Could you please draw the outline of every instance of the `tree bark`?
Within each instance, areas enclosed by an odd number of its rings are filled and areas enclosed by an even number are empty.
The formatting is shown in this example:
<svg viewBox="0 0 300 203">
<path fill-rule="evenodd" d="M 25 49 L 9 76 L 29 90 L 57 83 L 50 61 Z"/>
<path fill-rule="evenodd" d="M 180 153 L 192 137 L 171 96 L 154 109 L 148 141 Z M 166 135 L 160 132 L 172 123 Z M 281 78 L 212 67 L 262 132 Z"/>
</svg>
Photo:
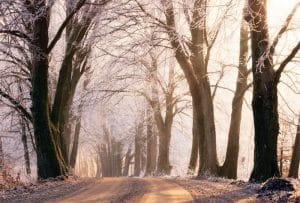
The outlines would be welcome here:
<svg viewBox="0 0 300 203">
<path fill-rule="evenodd" d="M 171 167 L 169 159 L 169 150 L 171 134 L 171 131 L 162 131 L 158 130 L 160 131 L 159 134 L 160 134 L 159 139 L 159 153 L 157 167 L 157 174 L 160 175 L 169 175 L 171 171 Z"/>
<path fill-rule="evenodd" d="M 192 136 L 193 134 L 192 141 L 192 147 L 191 152 L 189 165 L 188 170 L 188 174 L 193 175 L 196 169 L 196 164 L 197 166 L 199 155 L 198 157 L 199 151 L 200 137 L 202 137 L 199 132 L 200 130 L 198 124 L 197 112 L 196 111 L 195 104 L 193 104 L 193 121 Z"/>
<path fill-rule="evenodd" d="M 228 140 L 227 145 L 226 156 L 225 161 L 222 167 L 220 167 L 220 175 L 227 178 L 232 179 L 236 179 L 237 177 L 238 162 L 239 146 L 240 128 L 243 103 L 244 95 L 246 91 L 247 87 L 248 70 L 247 69 L 248 45 L 248 36 L 249 32 L 248 27 L 246 21 L 242 20 L 241 24 L 240 33 L 240 48 L 239 61 L 238 74 L 234 96 L 232 103 L 232 109 Z"/>
<path fill-rule="evenodd" d="M 206 175 L 208 174 L 213 175 L 217 175 L 218 165 L 217 155 L 216 148 L 216 138 L 214 118 L 213 102 L 212 100 L 210 87 L 208 77 L 204 78 L 206 79 L 202 79 L 203 89 L 201 87 L 203 93 L 201 95 L 201 100 L 202 100 L 201 104 L 202 115 L 200 114 L 203 118 L 202 122 L 204 122 L 203 127 L 204 125 L 204 143 L 199 144 L 203 149 L 202 156 L 200 159 L 200 164 L 198 174 L 198 176 Z"/>
<path fill-rule="evenodd" d="M 254 165 L 250 180 L 260 182 L 272 177 L 280 176 L 277 160 L 277 142 L 279 130 L 278 109 L 277 84 L 275 80 L 275 72 L 273 68 L 273 57 L 269 51 L 270 44 L 266 12 L 266 0 L 248 0 L 250 16 L 249 20 L 248 18 L 251 30 L 252 67 L 253 79 L 253 97 L 252 104 L 254 120 L 255 134 Z"/>
<path fill-rule="evenodd" d="M 298 123 L 296 136 L 295 141 L 293 148 L 292 158 L 291 161 L 289 171 L 288 177 L 297 178 L 298 178 L 299 171 L 300 155 L 300 115 L 299 117 L 299 121 Z"/>
</svg>

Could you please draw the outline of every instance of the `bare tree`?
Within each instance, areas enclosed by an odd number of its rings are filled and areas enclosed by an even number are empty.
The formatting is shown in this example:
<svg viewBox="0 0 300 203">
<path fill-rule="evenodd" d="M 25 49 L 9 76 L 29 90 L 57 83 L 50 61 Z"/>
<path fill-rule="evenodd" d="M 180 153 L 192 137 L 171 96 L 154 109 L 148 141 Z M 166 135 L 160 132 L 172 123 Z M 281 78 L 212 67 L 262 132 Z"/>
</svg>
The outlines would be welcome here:
<svg viewBox="0 0 300 203">
<path fill-rule="evenodd" d="M 165 116 L 162 115 L 162 103 L 159 98 L 158 85 L 158 65 L 156 59 L 152 58 L 151 67 L 150 71 L 152 84 L 152 100 L 150 100 L 150 105 L 152 106 L 153 110 L 154 117 L 158 131 L 159 142 L 159 146 L 157 166 L 157 174 L 170 174 L 172 168 L 170 164 L 169 157 L 169 152 L 171 136 L 171 132 L 175 113 L 175 108 L 176 102 L 174 98 L 175 83 L 174 82 L 174 67 L 171 65 L 169 69 L 169 81 L 166 90 L 164 94 L 165 98 Z"/>
<path fill-rule="evenodd" d="M 90 4 L 84 7 L 80 15 L 78 15 L 72 18 L 66 27 L 66 48 L 60 70 L 52 108 L 51 117 L 53 123 L 59 130 L 60 134 L 59 139 L 60 147 L 62 151 L 64 160 L 67 165 L 69 165 L 69 158 L 70 154 L 71 136 L 66 129 L 68 125 L 70 115 L 69 115 L 75 92 L 78 83 L 83 74 L 90 68 L 88 62 L 91 51 L 91 42 L 89 41 L 88 34 L 94 19 L 99 8 Z M 74 6 L 74 1 L 66 1 L 66 14 L 69 16 Z"/>
<path fill-rule="evenodd" d="M 27 116 L 33 123 L 35 139 L 37 147 L 38 167 L 38 177 L 45 178 L 59 175 L 67 172 L 69 163 L 70 143 L 70 135 L 64 132 L 68 122 L 70 105 L 71 106 L 77 84 L 81 76 L 89 66 L 87 60 L 91 51 L 89 43 L 85 44 L 83 42 L 86 38 L 89 29 L 95 16 L 95 9 L 99 8 L 107 4 L 109 1 L 101 0 L 91 3 L 85 4 L 85 0 L 81 0 L 77 2 L 66 1 L 67 9 L 66 17 L 51 41 L 49 39 L 49 25 L 51 9 L 53 2 L 41 1 L 26 1 L 20 4 L 27 13 L 26 16 L 31 16 L 28 22 L 23 22 L 23 31 L 16 31 L 12 29 L 1 30 L 1 34 L 11 35 L 27 42 L 31 56 L 29 60 L 29 67 L 32 98 L 32 119 L 30 114 L 23 110 L 23 114 Z M 61 37 L 66 28 L 66 38 L 67 44 L 64 59 L 61 66 L 56 90 L 52 107 L 49 98 L 49 89 L 47 84 L 49 71 L 49 55 Z M 84 11 L 78 15 L 74 15 L 84 6 Z"/>
<path fill-rule="evenodd" d="M 205 27 L 206 19 L 206 7 L 207 1 L 196 0 L 193 7 L 192 14 L 189 25 L 190 31 L 192 37 L 189 46 L 190 55 L 187 54 L 186 47 L 181 41 L 178 33 L 176 30 L 176 23 L 175 19 L 174 6 L 172 1 L 165 1 L 164 4 L 167 30 L 171 44 L 175 52 L 175 56 L 183 71 L 188 82 L 193 104 L 193 136 L 199 136 L 199 138 L 193 140 L 199 140 L 200 165 L 199 170 L 199 175 L 206 173 L 217 174 L 217 166 L 216 139 L 213 110 L 213 103 L 211 95 L 210 83 L 207 72 L 208 61 L 211 47 L 212 47 L 217 36 L 217 32 L 215 33 L 212 41 L 208 42 L 206 26 Z M 198 145 L 194 145 L 195 148 Z"/>
<path fill-rule="evenodd" d="M 237 166 L 234 162 L 229 163 L 229 156 L 233 160 L 238 158 L 238 152 L 239 124 L 235 126 L 234 121 L 240 123 L 242 105 L 244 94 L 247 88 L 247 75 L 247 61 L 245 61 L 247 56 L 247 41 L 243 41 L 243 46 L 241 52 L 239 68 L 239 76 L 238 80 L 243 79 L 241 83 L 237 82 L 237 88 L 238 92 L 235 92 L 234 105 L 239 104 L 233 107 L 231 128 L 229 133 L 230 139 L 228 146 L 227 160 L 224 166 L 220 167 L 218 163 L 216 149 L 216 138 L 213 100 L 217 87 L 212 94 L 208 73 L 209 64 L 211 51 L 214 46 L 218 36 L 222 19 L 212 30 L 208 30 L 207 21 L 208 8 L 207 7 L 208 1 L 193 0 L 192 6 L 186 2 L 182 2 L 181 6 L 186 19 L 184 21 L 189 28 L 188 36 L 182 35 L 177 25 L 176 17 L 180 17 L 180 12 L 175 11 L 174 4 L 179 3 L 170 0 L 162 2 L 163 9 L 166 21 L 162 20 L 146 10 L 144 5 L 137 3 L 145 15 L 149 17 L 165 31 L 168 35 L 171 47 L 174 51 L 176 59 L 184 73 L 186 79 L 188 83 L 193 105 L 193 138 L 191 155 L 189 167 L 189 172 L 193 172 L 196 166 L 199 153 L 200 165 L 198 173 L 199 176 L 207 173 L 224 176 L 236 176 Z M 232 3 L 230 0 L 225 10 L 224 17 L 228 11 Z M 232 166 L 229 172 L 228 165 Z M 232 139 L 238 141 L 232 143 Z M 231 169 L 235 169 L 232 173 Z"/>
<path fill-rule="evenodd" d="M 248 54 L 248 48 L 249 30 L 246 21 L 242 19 L 240 30 L 240 50 L 239 57 L 238 74 L 236 82 L 236 89 L 234 92 L 234 97 L 232 103 L 232 108 L 230 124 L 226 154 L 225 160 L 223 164 L 220 168 L 219 175 L 232 179 L 236 179 L 237 177 L 238 162 L 239 148 L 239 142 L 241 121 L 243 102 L 244 104 L 244 95 L 246 91 L 253 83 L 247 84 L 247 79 L 250 72 L 247 68 Z"/>
<path fill-rule="evenodd" d="M 67 171 L 59 146 L 57 145 L 59 137 L 59 132 L 55 125 L 51 125 L 50 114 L 50 109 L 48 89 L 48 84 L 44 81 L 48 81 L 48 73 L 49 63 L 48 58 L 49 54 L 59 39 L 64 29 L 70 20 L 79 9 L 84 5 L 84 1 L 80 1 L 76 6 L 72 13 L 66 19 L 58 31 L 53 40 L 49 43 L 49 37 L 48 28 L 50 17 L 50 10 L 51 6 L 47 5 L 46 1 L 33 1 L 35 2 L 26 1 L 25 4 L 27 11 L 35 17 L 32 23 L 32 29 L 33 41 L 31 45 L 32 49 L 32 86 L 32 111 L 34 132 L 37 148 L 37 158 L 38 174 L 39 178 L 43 178 L 54 177 L 63 174 Z"/>
<path fill-rule="evenodd" d="M 115 177 L 122 176 L 122 151 L 123 146 L 121 141 L 116 140 L 109 130 L 104 126 L 103 125 L 104 141 L 103 143 L 97 145 L 97 161 L 98 159 L 97 166 L 97 172 L 96 176 L 100 176 L 105 177 Z"/>
<path fill-rule="evenodd" d="M 280 175 L 277 160 L 277 141 L 279 130 L 278 107 L 278 93 L 277 88 L 282 71 L 284 70 L 286 66 L 295 56 L 300 48 L 300 41 L 292 51 L 280 65 L 277 70 L 274 69 L 273 58 L 276 46 L 278 43 L 281 36 L 287 29 L 300 4 L 298 3 L 287 18 L 285 23 L 275 37 L 273 42 L 270 41 L 269 32 L 267 21 L 267 0 L 248 0 L 248 12 L 245 18 L 248 21 L 251 28 L 252 67 L 253 79 L 253 98 L 252 105 L 254 118 L 255 134 L 255 142 L 254 165 L 250 180 L 255 181 L 263 181 L 269 178 Z"/>
</svg>

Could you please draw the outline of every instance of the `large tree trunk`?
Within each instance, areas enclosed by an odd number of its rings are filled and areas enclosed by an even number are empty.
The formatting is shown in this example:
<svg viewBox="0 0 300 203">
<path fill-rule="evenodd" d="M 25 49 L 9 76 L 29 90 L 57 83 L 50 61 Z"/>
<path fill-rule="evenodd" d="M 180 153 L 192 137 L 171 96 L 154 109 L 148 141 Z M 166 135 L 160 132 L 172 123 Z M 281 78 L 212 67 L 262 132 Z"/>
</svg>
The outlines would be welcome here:
<svg viewBox="0 0 300 203">
<path fill-rule="evenodd" d="M 298 178 L 299 171 L 300 155 L 300 115 L 299 117 L 299 121 L 298 123 L 296 136 L 295 141 L 293 148 L 293 150 L 291 162 L 289 170 L 289 174 L 288 175 L 289 177 Z"/>
<path fill-rule="evenodd" d="M 35 137 L 35 141 L 37 148 L 37 158 L 38 178 L 44 178 L 55 177 L 64 174 L 65 168 L 55 141 L 57 133 L 51 125 L 50 116 L 50 108 L 48 94 L 48 70 L 49 66 L 47 49 L 48 41 L 49 12 L 46 6 L 46 1 L 38 1 L 36 3 L 43 12 L 37 16 L 33 24 L 33 45 L 32 49 L 33 53 L 32 70 L 32 108 L 33 124 Z"/>
<path fill-rule="evenodd" d="M 66 164 L 69 164 L 69 155 L 70 137 L 67 138 L 64 132 L 65 127 L 67 119 L 67 117 L 69 114 L 70 104 L 73 102 L 69 102 L 70 98 L 70 86 L 67 81 L 71 81 L 72 65 L 72 59 L 75 53 L 75 49 L 70 46 L 71 42 L 68 42 L 67 45 L 65 55 L 60 71 L 54 99 L 52 110 L 51 118 L 53 123 L 56 128 L 58 128 L 60 133 L 59 138 L 60 147 L 62 151 L 63 157 Z"/>
<path fill-rule="evenodd" d="M 160 175 L 169 175 L 171 171 L 171 167 L 169 159 L 169 152 L 171 133 L 171 129 L 166 130 L 164 129 L 159 129 L 159 151 L 157 167 L 157 174 Z"/>
<path fill-rule="evenodd" d="M 267 21 L 266 6 L 266 0 L 248 0 L 250 16 L 249 22 L 251 27 L 252 68 L 253 76 L 253 97 L 252 104 L 254 120 L 255 134 L 254 165 L 254 167 L 250 179 L 252 181 L 264 181 L 269 178 L 280 175 L 277 160 L 277 142 L 279 130 L 278 110 L 277 84 L 275 81 L 275 72 L 273 68 L 273 61 L 272 56 L 269 51 L 270 44 Z"/>
<path fill-rule="evenodd" d="M 217 175 L 218 165 L 216 146 L 216 136 L 214 118 L 214 112 L 213 103 L 211 95 L 211 93 L 209 81 L 207 76 L 206 78 L 202 79 L 201 97 L 202 103 L 201 101 L 201 105 L 203 113 L 202 113 L 204 124 L 203 123 L 204 129 L 204 143 L 200 143 L 200 145 L 198 145 L 204 148 L 199 150 L 203 150 L 203 155 L 200 159 L 200 164 L 198 174 L 198 176 L 206 175 L 208 174 L 213 175 Z"/>
<path fill-rule="evenodd" d="M 194 103 L 193 105 L 193 124 L 192 135 L 193 133 L 192 142 L 192 147 L 191 152 L 189 165 L 188 170 L 188 174 L 193 175 L 195 171 L 197 163 L 198 163 L 198 157 L 200 140 L 201 134 L 200 136 L 200 131 L 198 123 L 198 119 L 196 110 L 195 105 Z"/>
<path fill-rule="evenodd" d="M 66 100 L 61 104 L 64 106 L 63 113 L 60 118 L 59 124 L 61 135 L 61 142 L 65 143 L 64 144 L 64 145 L 60 147 L 64 148 L 64 158 L 67 164 L 68 164 L 71 168 L 74 163 L 74 158 L 76 159 L 76 157 L 71 157 L 73 156 L 77 156 L 77 153 L 73 153 L 74 150 L 74 152 L 78 149 L 75 149 L 71 148 L 71 141 L 73 144 L 73 148 L 76 141 L 74 138 L 79 139 L 80 130 L 81 126 L 81 121 L 78 123 L 77 119 L 80 119 L 81 115 L 78 115 L 78 117 L 76 120 L 74 136 L 73 141 L 72 140 L 71 135 L 72 131 L 70 127 L 72 126 L 71 115 L 72 117 L 71 109 L 77 85 L 83 73 L 82 73 L 78 70 L 74 69 L 72 72 L 72 78 L 67 82 L 66 87 L 65 91 L 68 91 L 68 96 L 64 96 Z M 79 114 L 81 114 L 82 105 L 80 104 L 78 111 Z M 75 145 L 77 148 L 79 147 Z"/>
<path fill-rule="evenodd" d="M 85 70 L 87 61 L 91 50 L 89 45 L 82 46 L 88 30 L 94 16 L 88 14 L 78 19 L 73 19 L 66 27 L 66 48 L 64 56 L 60 69 L 59 74 L 52 110 L 51 118 L 53 123 L 59 130 L 60 134 L 59 139 L 63 156 L 65 163 L 69 165 L 69 161 L 71 141 L 71 135 L 66 128 L 69 122 L 70 112 L 71 107 L 75 93 L 78 82 Z M 72 9 L 74 2 L 70 1 L 67 1 L 66 6 L 66 11 L 67 17 L 73 11 Z M 86 6 L 84 11 L 89 12 L 89 8 L 90 7 Z M 73 59 L 76 57 L 76 60 Z"/>
<path fill-rule="evenodd" d="M 216 136 L 215 127 L 214 112 L 213 99 L 211 94 L 211 90 L 210 83 L 207 70 L 208 64 L 209 50 L 205 48 L 206 30 L 207 0 L 196 0 L 194 3 L 193 19 L 191 22 L 190 28 L 192 43 L 190 49 L 192 53 L 191 58 L 192 69 L 194 72 L 199 93 L 196 94 L 196 95 L 191 92 L 192 97 L 197 97 L 192 100 L 198 99 L 201 106 L 202 113 L 199 114 L 198 119 L 201 119 L 196 123 L 205 122 L 200 126 L 204 127 L 204 136 L 203 143 L 199 144 L 203 149 L 203 157 L 200 157 L 200 162 L 199 167 L 198 176 L 209 174 L 216 175 L 218 167 L 217 155 L 216 146 Z M 202 136 L 200 133 L 198 136 Z M 201 116 L 204 118 L 206 119 L 202 119 Z"/>
<path fill-rule="evenodd" d="M 244 95 L 247 88 L 247 80 L 248 74 L 247 68 L 248 46 L 248 35 L 249 33 L 248 26 L 243 19 L 241 23 L 240 34 L 240 53 L 239 60 L 238 75 L 236 84 L 236 88 L 234 96 L 232 103 L 232 109 L 228 140 L 227 144 L 227 148 L 225 161 L 223 165 L 220 169 L 220 175 L 232 179 L 236 179 L 237 177 L 238 161 L 240 132 L 241 118 L 243 103 Z"/>
<path fill-rule="evenodd" d="M 32 110 L 34 131 L 35 137 L 35 141 L 37 148 L 37 160 L 38 174 L 39 178 L 55 177 L 64 174 L 62 169 L 63 163 L 60 159 L 59 153 L 56 144 L 54 137 L 56 133 L 54 129 L 51 127 L 51 123 L 49 115 L 48 93 L 47 80 L 48 59 L 37 59 L 41 56 L 35 56 L 33 71 L 32 84 Z"/>
<path fill-rule="evenodd" d="M 199 161 L 198 176 L 201 176 L 201 167 L 203 167 L 203 160 L 205 156 L 205 146 L 204 148 L 205 142 L 204 122 L 204 118 L 202 110 L 201 100 L 199 95 L 194 95 L 194 97 L 192 97 L 193 103 L 193 136 L 197 135 L 196 136 L 198 137 L 197 142 L 198 140 L 198 145 L 197 152 L 199 157 Z"/>
</svg>

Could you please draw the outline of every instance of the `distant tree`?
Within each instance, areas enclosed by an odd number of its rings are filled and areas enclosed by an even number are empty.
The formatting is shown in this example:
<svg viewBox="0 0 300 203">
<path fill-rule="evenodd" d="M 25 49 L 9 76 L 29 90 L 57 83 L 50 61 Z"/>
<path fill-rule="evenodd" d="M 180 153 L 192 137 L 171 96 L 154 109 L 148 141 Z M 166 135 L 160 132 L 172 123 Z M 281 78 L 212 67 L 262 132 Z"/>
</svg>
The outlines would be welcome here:
<svg viewBox="0 0 300 203">
<path fill-rule="evenodd" d="M 123 176 L 128 176 L 129 174 L 129 168 L 131 163 L 131 159 L 132 160 L 134 156 L 131 151 L 132 151 L 131 148 L 132 147 L 129 147 L 125 155 L 125 159 L 124 163 L 123 172 L 122 171 Z"/>
<path fill-rule="evenodd" d="M 141 62 L 145 68 L 147 72 L 147 80 L 149 83 L 149 88 L 148 92 L 142 92 L 151 108 L 147 110 L 152 112 L 152 117 L 147 116 L 150 123 L 152 118 L 155 122 L 155 128 L 152 127 L 151 132 L 147 132 L 152 134 L 152 138 L 148 139 L 154 142 L 148 145 L 152 146 L 148 148 L 151 153 L 151 157 L 149 154 L 149 159 L 153 159 L 152 164 L 152 169 L 155 168 L 156 156 L 156 144 L 157 146 L 156 135 L 158 138 L 158 146 L 157 165 L 156 170 L 158 175 L 170 174 L 172 168 L 170 164 L 169 156 L 170 142 L 171 140 L 174 117 L 183 110 L 186 106 L 183 105 L 179 108 L 179 103 L 183 101 L 183 95 L 175 95 L 175 91 L 176 87 L 180 81 L 179 77 L 175 73 L 175 65 L 169 59 L 167 67 L 168 72 L 167 79 L 159 78 L 160 62 L 159 58 L 152 49 L 148 62 L 145 58 Z M 147 126 L 147 129 L 150 130 L 151 126 Z M 157 135 L 155 134 L 157 129 Z"/>
<path fill-rule="evenodd" d="M 174 67 L 169 67 L 169 77 L 167 87 L 164 94 L 165 98 L 165 116 L 162 115 L 162 103 L 159 98 L 158 79 L 158 66 L 156 58 L 152 58 L 151 67 L 148 67 L 150 72 L 152 93 L 152 97 L 149 102 L 153 110 L 154 119 L 157 127 L 159 141 L 157 167 L 157 174 L 162 175 L 166 174 L 169 175 L 171 171 L 171 167 L 169 157 L 169 152 L 172 128 L 174 117 L 177 112 L 175 112 L 175 105 L 177 104 L 176 100 L 174 96 L 175 86 L 175 78 Z"/>
<path fill-rule="evenodd" d="M 138 121 L 137 120 L 136 130 L 135 128 L 134 146 L 134 176 L 140 176 L 142 169 L 142 165 L 143 147 L 143 143 L 145 140 L 144 138 L 143 140 L 144 122 L 142 117 L 142 120 Z M 144 116 L 143 113 L 142 116 Z"/>
<path fill-rule="evenodd" d="M 146 170 L 145 175 L 154 175 L 156 170 L 157 162 L 157 129 L 155 125 L 152 108 L 148 103 L 147 108 L 146 122 L 147 132 L 147 143 L 146 148 L 147 146 L 146 159 L 147 163 L 146 164 Z"/>
<path fill-rule="evenodd" d="M 105 127 L 107 126 L 103 126 L 104 140 L 104 142 L 103 142 L 97 146 L 97 161 L 98 159 L 97 166 L 97 172 L 96 176 L 99 177 L 101 173 L 102 178 L 103 177 L 117 177 L 122 176 L 122 145 L 121 141 L 116 140 L 111 134 L 111 132 Z"/>
<path fill-rule="evenodd" d="M 72 169 L 76 168 L 75 167 L 76 162 L 77 158 L 78 149 L 79 143 L 79 138 L 81 127 L 81 115 L 75 117 L 75 127 L 73 139 L 72 149 L 70 155 L 70 159 L 69 164 Z"/>
</svg>

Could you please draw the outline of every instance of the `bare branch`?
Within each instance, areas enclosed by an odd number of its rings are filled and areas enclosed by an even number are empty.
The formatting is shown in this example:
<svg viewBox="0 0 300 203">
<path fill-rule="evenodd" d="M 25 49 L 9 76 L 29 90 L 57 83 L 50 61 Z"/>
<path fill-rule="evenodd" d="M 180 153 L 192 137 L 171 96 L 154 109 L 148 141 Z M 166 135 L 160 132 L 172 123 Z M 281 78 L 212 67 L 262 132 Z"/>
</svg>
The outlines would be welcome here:
<svg viewBox="0 0 300 203">
<path fill-rule="evenodd" d="M 81 7 L 85 4 L 86 0 L 79 0 L 79 1 L 74 9 L 70 13 L 66 18 L 63 23 L 62 23 L 55 36 L 49 45 L 47 49 L 47 53 L 50 53 L 51 51 L 54 47 L 61 37 L 62 34 L 64 30 L 75 14 L 79 11 Z"/>
<path fill-rule="evenodd" d="M 4 97 L 6 99 L 12 104 L 14 108 L 22 113 L 28 120 L 32 122 L 33 120 L 31 114 L 17 101 L 8 94 L 3 91 L 0 88 L 0 96 Z"/>
<path fill-rule="evenodd" d="M 297 9 L 300 7 L 300 2 L 296 4 L 289 15 L 288 16 L 284 24 L 277 35 L 276 36 L 270 49 L 270 54 L 273 55 L 275 51 L 275 49 L 281 37 L 287 30 L 290 23 L 292 19 L 296 13 Z"/>
<path fill-rule="evenodd" d="M 275 82 L 278 83 L 282 73 L 286 66 L 296 55 L 300 48 L 300 42 L 298 42 L 298 43 L 294 49 L 292 51 L 289 56 L 286 57 L 286 58 L 281 64 L 276 72 L 275 77 Z"/>
<path fill-rule="evenodd" d="M 31 43 L 32 41 L 30 37 L 24 33 L 17 30 L 0 30 L 0 33 L 5 34 L 7 34 L 15 36 L 19 38 L 25 39 L 27 41 Z"/>
<path fill-rule="evenodd" d="M 143 13 L 147 16 L 153 19 L 158 22 L 158 23 L 164 27 L 168 26 L 162 21 L 145 10 L 145 8 L 136 0 L 134 0 Z"/>
</svg>

